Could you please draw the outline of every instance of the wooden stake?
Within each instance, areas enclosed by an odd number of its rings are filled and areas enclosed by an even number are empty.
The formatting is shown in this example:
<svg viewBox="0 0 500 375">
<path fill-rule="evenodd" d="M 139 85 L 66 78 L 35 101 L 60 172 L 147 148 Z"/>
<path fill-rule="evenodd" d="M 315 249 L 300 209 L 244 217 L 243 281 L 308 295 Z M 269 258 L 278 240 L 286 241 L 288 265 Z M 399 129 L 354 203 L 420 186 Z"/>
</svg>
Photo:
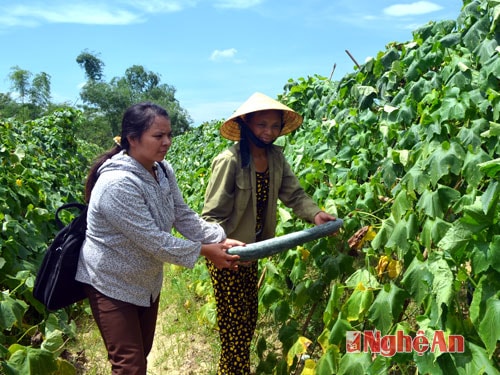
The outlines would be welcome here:
<svg viewBox="0 0 500 375">
<path fill-rule="evenodd" d="M 333 68 L 330 75 L 329 80 L 331 80 L 333 75 L 336 68 L 336 63 L 334 63 Z"/>
<path fill-rule="evenodd" d="M 348 50 L 345 50 L 345 51 L 353 61 L 358 68 L 359 69 L 360 69 L 360 65 L 358 63 Z"/>
</svg>

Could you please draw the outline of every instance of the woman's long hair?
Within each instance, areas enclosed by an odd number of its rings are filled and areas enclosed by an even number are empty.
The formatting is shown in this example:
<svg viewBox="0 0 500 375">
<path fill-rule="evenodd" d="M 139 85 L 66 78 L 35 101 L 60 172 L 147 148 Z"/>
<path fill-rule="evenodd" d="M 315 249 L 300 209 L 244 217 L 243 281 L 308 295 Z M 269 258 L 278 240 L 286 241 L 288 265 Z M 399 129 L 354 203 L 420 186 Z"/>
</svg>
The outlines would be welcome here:
<svg viewBox="0 0 500 375">
<path fill-rule="evenodd" d="M 122 119 L 120 141 L 116 143 L 114 147 L 109 150 L 98 157 L 90 168 L 87 178 L 85 188 L 85 201 L 89 203 L 92 190 L 95 185 L 99 174 L 99 170 L 106 160 L 124 150 L 128 153 L 130 146 L 129 139 L 140 139 L 144 132 L 149 129 L 157 117 L 162 117 L 169 119 L 168 112 L 163 108 L 151 102 L 143 102 L 130 106 L 125 112 Z"/>
</svg>

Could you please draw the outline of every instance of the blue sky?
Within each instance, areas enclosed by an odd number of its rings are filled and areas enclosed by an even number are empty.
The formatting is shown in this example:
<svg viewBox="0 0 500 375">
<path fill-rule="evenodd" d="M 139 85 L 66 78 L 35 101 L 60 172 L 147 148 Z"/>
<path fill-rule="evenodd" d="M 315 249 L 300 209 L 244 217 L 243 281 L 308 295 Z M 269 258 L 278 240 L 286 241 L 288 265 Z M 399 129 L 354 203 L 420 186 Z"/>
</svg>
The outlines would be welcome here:
<svg viewBox="0 0 500 375">
<path fill-rule="evenodd" d="M 0 92 L 11 92 L 8 74 L 15 65 L 34 74 L 45 72 L 51 76 L 52 101 L 80 104 L 79 91 L 85 80 L 84 72 L 76 62 L 76 57 L 85 50 L 96 54 L 104 63 L 105 80 L 123 76 L 126 69 L 138 64 L 161 76 L 162 82 L 176 87 L 176 97 L 197 125 L 205 121 L 227 118 L 252 92 L 259 91 L 275 98 L 289 79 L 319 75 L 329 77 L 335 64 L 334 81 L 353 71 L 354 63 L 344 50 L 349 51 L 358 62 L 362 63 L 370 56 L 374 56 L 392 41 L 404 42 L 412 39 L 411 31 L 428 22 L 446 19 L 456 20 L 463 3 L 457 0 L 404 1 L 400 0 L 42 0 L 0 0 Z"/>
</svg>

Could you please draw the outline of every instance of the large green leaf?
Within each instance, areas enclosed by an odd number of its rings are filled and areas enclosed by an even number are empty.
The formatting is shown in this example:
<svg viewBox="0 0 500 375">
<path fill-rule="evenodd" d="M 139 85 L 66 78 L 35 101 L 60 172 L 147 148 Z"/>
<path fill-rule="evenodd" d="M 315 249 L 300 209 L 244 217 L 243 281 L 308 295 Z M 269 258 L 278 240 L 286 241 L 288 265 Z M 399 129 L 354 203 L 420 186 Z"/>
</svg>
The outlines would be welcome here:
<svg viewBox="0 0 500 375">
<path fill-rule="evenodd" d="M 421 243 L 426 249 L 430 249 L 434 247 L 445 235 L 452 225 L 440 218 L 432 219 L 428 218 L 425 222 L 421 232 Z"/>
<path fill-rule="evenodd" d="M 462 121 L 465 119 L 467 110 L 468 110 L 468 104 L 456 97 L 445 97 L 442 102 L 442 106 L 437 109 L 435 116 L 441 121 L 455 120 Z M 470 80 L 470 77 L 466 77 L 466 74 L 462 72 L 458 72 L 451 78 L 451 84 L 458 86 L 456 89 L 458 89 L 461 85 L 464 89 L 467 81 Z"/>
<path fill-rule="evenodd" d="M 476 21 L 472 25 L 463 36 L 463 40 L 465 45 L 468 49 L 472 51 L 476 49 L 488 32 L 490 28 L 490 20 L 485 17 L 478 17 Z M 473 2 L 470 4 L 472 5 L 475 3 Z"/>
<path fill-rule="evenodd" d="M 432 289 L 432 294 L 438 310 L 438 318 L 440 318 L 443 312 L 447 310 L 453 296 L 453 286 L 454 276 L 448 264 L 441 256 L 442 255 L 437 253 L 432 255 L 432 259 L 429 259 L 429 269 L 433 276 Z"/>
<path fill-rule="evenodd" d="M 335 345 L 340 346 L 341 343 L 345 341 L 346 336 L 346 332 L 354 330 L 349 321 L 343 318 L 340 313 L 333 325 L 329 335 L 328 342 Z"/>
<path fill-rule="evenodd" d="M 490 244 L 490 247 L 488 253 L 488 259 L 490 260 L 490 264 L 492 268 L 493 269 L 500 274 L 500 235 L 495 235 L 492 240 Z"/>
<path fill-rule="evenodd" d="M 418 209 L 422 210 L 424 214 L 432 218 L 444 218 L 450 206 L 452 206 L 453 202 L 459 199 L 460 193 L 456 190 L 447 186 L 439 185 L 435 190 L 426 190 L 422 195 L 418 201 L 417 206 Z"/>
<path fill-rule="evenodd" d="M 375 324 L 375 327 L 384 335 L 388 334 L 392 326 L 399 316 L 403 308 L 405 299 L 409 296 L 408 295 L 405 290 L 397 287 L 394 283 L 391 283 L 386 285 L 380 290 L 368 311 L 368 319 Z"/>
<path fill-rule="evenodd" d="M 483 275 L 474 290 L 473 293 L 472 301 L 470 305 L 470 316 L 471 320 L 476 328 L 478 329 L 481 322 L 481 318 L 486 315 L 486 306 L 487 302 L 491 299 L 498 299 L 498 292 L 500 289 L 500 282 L 496 276 L 497 275 Z"/>
<path fill-rule="evenodd" d="M 495 208 L 498 204 L 500 199 L 500 183 L 497 181 L 491 181 L 481 198 L 482 208 L 484 213 L 486 214 Z"/>
<path fill-rule="evenodd" d="M 486 303 L 486 312 L 480 323 L 478 332 L 486 347 L 486 351 L 490 360 L 497 347 L 500 340 L 500 299 L 496 298 L 490 298 Z"/>
<path fill-rule="evenodd" d="M 292 270 L 290 273 L 290 277 L 291 281 L 295 284 L 299 283 L 300 281 L 304 276 L 306 272 L 306 266 L 304 262 L 297 258 L 294 263 Z"/>
<path fill-rule="evenodd" d="M 374 296 L 373 290 L 369 289 L 355 289 L 344 305 L 342 309 L 343 314 L 349 322 L 356 321 L 360 322 L 364 319 L 367 314 L 368 310 L 373 302 Z"/>
<path fill-rule="evenodd" d="M 371 354 L 362 352 L 360 353 L 351 353 L 348 355 L 344 355 L 341 360 L 339 370 L 337 374 L 340 375 L 355 375 L 366 374 L 368 369 L 371 364 Z"/>
<path fill-rule="evenodd" d="M 336 314 L 341 308 L 341 299 L 344 289 L 344 287 L 336 283 L 331 287 L 330 295 L 328 300 L 327 305 L 323 313 L 323 323 L 327 326 L 329 326 L 331 321 Z"/>
<path fill-rule="evenodd" d="M 0 328 L 3 330 L 10 330 L 15 325 L 21 327 L 23 320 L 24 315 L 28 309 L 28 305 L 24 301 L 15 299 L 8 295 L 7 291 L 0 292 Z"/>
<path fill-rule="evenodd" d="M 460 222 L 455 222 L 451 228 L 446 232 L 445 236 L 441 239 L 437 245 L 441 249 L 448 252 L 460 254 L 460 251 L 464 250 L 467 245 L 468 245 L 472 238 L 472 232 L 467 228 L 469 227 Z"/>
<path fill-rule="evenodd" d="M 274 285 L 264 284 L 263 288 L 260 292 L 259 295 L 259 300 L 264 306 L 268 307 L 270 306 L 281 298 L 283 292 L 279 289 L 273 286 Z"/>
<path fill-rule="evenodd" d="M 491 260 L 489 254 L 490 243 L 485 242 L 483 243 L 478 243 L 474 244 L 470 258 L 471 258 L 471 265 L 473 274 L 478 275 L 482 273 L 487 270 L 492 262 L 492 258 Z"/>
<path fill-rule="evenodd" d="M 444 142 L 434 150 L 427 163 L 428 166 L 432 184 L 436 185 L 441 178 L 450 174 L 459 175 L 462 169 L 465 153 L 461 145 L 455 142 Z"/>
<path fill-rule="evenodd" d="M 401 184 L 406 187 L 409 192 L 415 191 L 420 194 L 426 191 L 429 186 L 431 182 L 431 176 L 426 172 L 422 162 L 417 162 L 411 167 L 401 180 Z"/>
<path fill-rule="evenodd" d="M 485 201 L 490 208 L 487 212 L 484 212 L 484 203 L 481 197 L 476 198 L 473 204 L 467 205 L 463 208 L 464 214 L 460 221 L 468 230 L 474 233 L 478 233 L 489 227 L 494 224 L 495 219 L 498 211 L 495 210 L 496 206 L 488 203 L 488 196 L 486 196 Z M 499 196 L 496 195 L 491 198 L 492 199 L 489 203 L 498 202 Z"/>
<path fill-rule="evenodd" d="M 42 343 L 42 344 L 41 348 L 46 350 L 52 353 L 55 353 L 60 354 L 62 351 L 64 347 L 64 343 L 63 332 L 58 330 L 56 330 L 51 332 L 47 335 Z"/>
<path fill-rule="evenodd" d="M 356 288 L 363 289 L 367 288 L 374 289 L 379 289 L 381 286 L 374 275 L 370 271 L 366 269 L 358 269 L 351 275 L 347 279 L 344 283 L 347 287 L 355 289 Z"/>
<path fill-rule="evenodd" d="M 315 371 L 316 371 L 316 375 L 329 375 L 337 373 L 340 363 L 341 358 L 339 349 L 336 345 L 331 345 L 318 361 Z"/>
<path fill-rule="evenodd" d="M 405 215 L 406 215 L 407 211 L 413 209 L 413 202 L 406 190 L 401 190 L 395 197 L 391 208 L 392 216 L 396 221 Z"/>
<path fill-rule="evenodd" d="M 482 171 L 488 176 L 492 178 L 498 178 L 499 175 L 500 177 L 500 158 L 496 159 L 481 163 L 478 165 L 481 171 Z"/>
<path fill-rule="evenodd" d="M 483 375 L 499 375 L 498 362 L 496 366 L 493 364 L 485 350 L 485 349 L 471 342 L 466 342 L 465 353 L 457 353 L 450 356 L 454 365 L 454 368 L 450 366 L 449 370 L 456 371 L 457 374 L 464 375 L 474 374 Z"/>
<path fill-rule="evenodd" d="M 375 238 L 372 240 L 371 244 L 374 249 L 376 249 L 383 248 L 391 236 L 394 229 L 396 225 L 395 221 L 392 216 L 382 222 L 382 225 L 380 229 L 377 233 Z"/>
<path fill-rule="evenodd" d="M 18 347 L 13 353 L 9 359 L 8 364 L 16 369 L 20 374 L 39 375 L 45 375 L 50 374 L 57 370 L 57 365 L 52 353 L 46 350 L 29 347 Z"/>
<path fill-rule="evenodd" d="M 407 290 L 415 300 L 419 306 L 423 301 L 428 296 L 433 284 L 433 276 L 428 266 L 428 263 L 420 260 L 415 257 L 411 264 L 409 266 L 405 273 L 401 282 L 405 286 Z"/>
<path fill-rule="evenodd" d="M 468 151 L 465 156 L 463 169 L 462 174 L 470 186 L 475 187 L 482 181 L 483 177 L 483 173 L 481 173 L 479 165 L 482 163 L 490 160 L 490 156 L 480 149 L 476 152 L 472 152 Z"/>
</svg>

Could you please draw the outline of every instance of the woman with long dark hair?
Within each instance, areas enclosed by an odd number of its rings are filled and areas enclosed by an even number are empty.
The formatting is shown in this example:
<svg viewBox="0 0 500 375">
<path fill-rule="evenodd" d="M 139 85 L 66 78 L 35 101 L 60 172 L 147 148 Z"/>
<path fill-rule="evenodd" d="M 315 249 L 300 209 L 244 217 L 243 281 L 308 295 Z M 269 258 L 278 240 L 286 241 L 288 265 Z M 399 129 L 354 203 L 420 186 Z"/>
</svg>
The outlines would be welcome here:
<svg viewBox="0 0 500 375">
<path fill-rule="evenodd" d="M 172 141 L 171 123 L 168 114 L 162 107 L 147 102 L 133 105 L 124 113 L 119 141 L 115 147 L 101 156 L 90 169 L 86 185 L 86 198 L 88 202 L 87 230 L 86 237 L 80 256 L 76 279 L 86 284 L 85 288 L 95 320 L 99 328 L 108 352 L 113 374 L 125 374 L 146 375 L 147 357 L 152 347 L 158 310 L 159 297 L 163 279 L 163 267 L 166 262 L 192 268 L 200 255 L 206 257 L 219 269 L 225 268 L 236 269 L 238 257 L 227 254 L 225 249 L 243 242 L 227 239 L 222 226 L 206 222 L 187 206 L 178 187 L 172 167 L 164 159 Z M 180 238 L 171 234 L 173 227 L 185 238 Z"/>
</svg>

